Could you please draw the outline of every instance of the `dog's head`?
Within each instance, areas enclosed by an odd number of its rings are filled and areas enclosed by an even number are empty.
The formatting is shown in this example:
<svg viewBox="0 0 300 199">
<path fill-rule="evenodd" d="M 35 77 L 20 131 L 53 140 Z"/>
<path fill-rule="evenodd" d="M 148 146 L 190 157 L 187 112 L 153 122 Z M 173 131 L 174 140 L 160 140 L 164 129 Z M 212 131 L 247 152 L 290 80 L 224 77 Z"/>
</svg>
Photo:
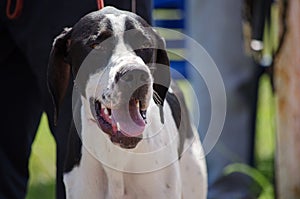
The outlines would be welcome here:
<svg viewBox="0 0 300 199">
<path fill-rule="evenodd" d="M 80 90 L 81 95 L 90 103 L 91 111 L 91 117 L 94 117 L 100 129 L 105 133 L 109 135 L 112 142 L 118 144 L 124 148 L 134 148 L 141 139 L 141 135 L 146 125 L 146 114 L 149 103 L 152 98 L 160 109 L 163 105 L 170 82 L 169 60 L 165 48 L 165 44 L 162 38 L 140 17 L 132 13 L 115 9 L 111 7 L 105 7 L 104 9 L 89 14 L 85 16 L 71 28 L 66 29 L 55 39 L 50 56 L 48 71 L 48 83 L 50 91 L 52 95 L 55 107 L 55 119 L 56 121 L 59 110 L 71 78 L 75 80 L 76 87 Z M 84 72 L 80 72 L 84 66 Z"/>
</svg>

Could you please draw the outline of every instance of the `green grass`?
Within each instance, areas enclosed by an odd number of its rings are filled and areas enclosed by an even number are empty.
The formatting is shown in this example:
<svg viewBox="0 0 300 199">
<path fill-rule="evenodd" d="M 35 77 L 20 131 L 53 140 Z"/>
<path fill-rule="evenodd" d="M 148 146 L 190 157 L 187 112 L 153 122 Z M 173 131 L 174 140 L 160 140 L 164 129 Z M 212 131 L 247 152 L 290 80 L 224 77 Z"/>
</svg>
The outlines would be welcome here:
<svg viewBox="0 0 300 199">
<path fill-rule="evenodd" d="M 275 128 L 275 102 L 273 94 L 269 76 L 263 75 L 260 80 L 258 106 L 257 118 L 256 127 L 255 152 L 255 160 L 256 172 L 254 178 L 260 177 L 260 179 L 264 178 L 266 180 L 259 182 L 263 190 L 259 198 L 260 199 L 273 199 L 275 195 L 274 188 L 270 186 L 274 184 L 274 168 L 275 146 L 276 141 Z"/>
<path fill-rule="evenodd" d="M 48 199 L 53 199 L 55 195 L 55 184 L 54 182 L 56 170 L 55 165 L 56 150 L 55 146 L 55 142 L 51 134 L 49 129 L 46 115 L 44 114 L 41 119 L 41 122 L 34 142 L 32 146 L 32 151 L 29 164 L 30 176 L 28 192 L 26 199 L 41 199 L 39 198 Z"/>
<path fill-rule="evenodd" d="M 274 191 L 274 187 L 272 183 L 266 176 L 264 176 L 262 172 L 257 169 L 251 167 L 247 165 L 238 163 L 234 163 L 236 164 L 232 164 L 226 167 L 224 171 L 225 175 L 228 175 L 232 173 L 237 172 L 244 173 L 251 177 L 261 188 L 261 192 L 258 198 L 259 199 L 273 199 L 275 195 Z"/>
<path fill-rule="evenodd" d="M 256 167 L 266 176 L 271 180 L 273 179 L 273 174 L 274 170 L 273 167 L 275 151 L 275 106 L 274 97 L 271 88 L 270 80 L 268 76 L 265 75 L 261 77 L 261 81 L 259 91 L 258 107 L 256 129 L 256 141 L 255 139 L 256 146 L 255 155 Z"/>
</svg>

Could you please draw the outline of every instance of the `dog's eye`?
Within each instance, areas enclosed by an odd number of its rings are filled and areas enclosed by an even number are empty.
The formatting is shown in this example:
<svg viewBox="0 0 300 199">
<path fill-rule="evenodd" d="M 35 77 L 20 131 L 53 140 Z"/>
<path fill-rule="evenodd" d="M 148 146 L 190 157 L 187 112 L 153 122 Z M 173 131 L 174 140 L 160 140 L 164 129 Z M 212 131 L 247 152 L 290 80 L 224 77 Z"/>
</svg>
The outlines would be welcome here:
<svg viewBox="0 0 300 199">
<path fill-rule="evenodd" d="M 110 31 L 103 31 L 103 33 L 102 31 L 98 37 L 97 37 L 96 41 L 101 42 L 102 42 L 107 39 L 108 39 L 113 36 L 113 33 Z"/>
<path fill-rule="evenodd" d="M 89 46 L 94 49 L 100 49 L 100 44 L 96 43 L 92 44 Z"/>
<path fill-rule="evenodd" d="M 108 31 L 103 31 L 105 32 L 101 32 L 93 41 L 91 41 L 90 47 L 94 49 L 99 49 L 101 48 L 101 44 L 103 41 L 106 46 L 107 44 L 112 42 L 113 38 L 112 36 L 113 36 L 112 32 Z"/>
</svg>

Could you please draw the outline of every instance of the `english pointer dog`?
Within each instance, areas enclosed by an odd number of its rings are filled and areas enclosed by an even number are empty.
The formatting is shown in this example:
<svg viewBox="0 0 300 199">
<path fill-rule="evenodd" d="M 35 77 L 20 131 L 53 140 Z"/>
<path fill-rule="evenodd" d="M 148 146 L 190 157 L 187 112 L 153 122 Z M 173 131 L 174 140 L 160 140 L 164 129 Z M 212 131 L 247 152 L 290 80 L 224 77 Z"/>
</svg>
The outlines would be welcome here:
<svg viewBox="0 0 300 199">
<path fill-rule="evenodd" d="M 74 81 L 73 96 L 73 123 L 70 128 L 67 159 L 65 165 L 64 180 L 67 198 L 84 199 L 180 199 L 205 199 L 207 191 L 207 178 L 205 161 L 201 144 L 196 130 L 190 122 L 186 106 L 181 92 L 171 79 L 169 63 L 164 41 L 155 30 L 151 27 L 140 17 L 133 13 L 118 10 L 112 7 L 106 7 L 98 11 L 92 12 L 82 18 L 71 28 L 67 28 L 55 39 L 49 60 L 48 75 L 48 85 L 53 98 L 56 113 L 55 118 L 59 115 L 59 108 L 63 100 L 70 81 Z"/>
</svg>

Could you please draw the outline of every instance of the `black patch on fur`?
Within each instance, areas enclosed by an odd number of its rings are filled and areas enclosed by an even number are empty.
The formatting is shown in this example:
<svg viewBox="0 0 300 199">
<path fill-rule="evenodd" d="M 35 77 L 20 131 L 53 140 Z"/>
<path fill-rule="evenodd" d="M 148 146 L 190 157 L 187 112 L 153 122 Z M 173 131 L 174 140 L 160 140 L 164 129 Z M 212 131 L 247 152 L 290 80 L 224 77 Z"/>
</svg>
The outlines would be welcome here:
<svg viewBox="0 0 300 199">
<path fill-rule="evenodd" d="M 173 117 L 176 124 L 176 126 L 179 132 L 179 140 L 180 138 L 179 144 L 178 153 L 181 157 L 182 152 L 183 152 L 185 140 L 194 136 L 192 129 L 191 122 L 189 116 L 188 109 L 187 109 L 183 94 L 177 85 L 172 80 L 171 85 L 171 87 L 173 91 L 173 93 L 168 92 L 166 98 L 167 102 L 170 106 L 172 114 Z"/>
<path fill-rule="evenodd" d="M 124 39 L 125 43 L 133 49 L 137 56 L 141 57 L 144 62 L 146 64 L 155 62 L 154 61 L 155 55 L 155 50 L 156 42 L 154 36 L 155 33 L 153 31 L 150 27 L 145 29 L 144 22 L 143 24 L 139 21 L 135 19 L 127 17 L 125 21 L 125 30 Z"/>
<path fill-rule="evenodd" d="M 67 173 L 73 170 L 74 167 L 79 166 L 82 154 L 82 143 L 80 138 L 75 127 L 75 125 L 73 121 L 72 122 L 70 130 L 68 142 L 68 146 L 66 158 L 64 168 L 64 173 Z"/>
<path fill-rule="evenodd" d="M 136 29 L 136 27 L 133 22 L 132 20 L 131 20 L 127 17 L 125 21 L 125 31 L 132 30 L 132 29 Z"/>
<path fill-rule="evenodd" d="M 168 103 L 169 104 L 170 104 L 171 111 L 176 124 L 177 129 L 179 130 L 180 125 L 181 121 L 181 110 L 180 103 L 177 98 L 173 93 L 169 93 L 168 91 L 166 98 L 166 99 Z"/>
<path fill-rule="evenodd" d="M 155 68 L 153 71 L 153 76 L 154 80 L 153 87 L 154 91 L 158 94 L 159 98 L 158 102 L 156 99 L 156 103 L 162 106 L 163 106 L 164 101 L 170 85 L 171 80 L 170 67 L 169 68 L 170 65 L 169 58 L 168 58 L 166 50 L 160 48 L 156 50 L 156 58 L 154 66 Z"/>
<path fill-rule="evenodd" d="M 112 25 L 109 19 L 102 14 L 93 12 L 87 15 L 80 20 L 73 28 L 73 32 L 71 38 L 71 44 L 67 59 L 71 66 L 74 78 L 76 78 L 76 88 L 80 91 L 83 96 L 85 96 L 85 90 L 87 82 L 91 74 L 95 74 L 97 71 L 102 70 L 106 67 L 112 55 L 117 42 L 118 42 L 116 37 L 114 37 L 113 32 Z M 79 77 L 76 77 L 80 67 L 84 67 L 84 72 L 80 73 Z M 86 63 L 85 66 L 81 64 Z M 88 60 L 84 60 L 88 57 Z"/>
<path fill-rule="evenodd" d="M 82 103 L 80 97 L 80 93 L 78 92 L 74 91 L 72 96 L 73 102 L 73 108 L 72 106 L 73 112 L 73 118 L 71 123 L 68 141 L 67 145 L 67 154 L 64 167 L 64 172 L 70 172 L 74 167 L 79 166 L 82 154 L 81 153 L 82 148 L 81 133 L 82 129 L 81 118 L 81 111 Z M 76 122 L 76 127 L 75 125 Z"/>
</svg>

